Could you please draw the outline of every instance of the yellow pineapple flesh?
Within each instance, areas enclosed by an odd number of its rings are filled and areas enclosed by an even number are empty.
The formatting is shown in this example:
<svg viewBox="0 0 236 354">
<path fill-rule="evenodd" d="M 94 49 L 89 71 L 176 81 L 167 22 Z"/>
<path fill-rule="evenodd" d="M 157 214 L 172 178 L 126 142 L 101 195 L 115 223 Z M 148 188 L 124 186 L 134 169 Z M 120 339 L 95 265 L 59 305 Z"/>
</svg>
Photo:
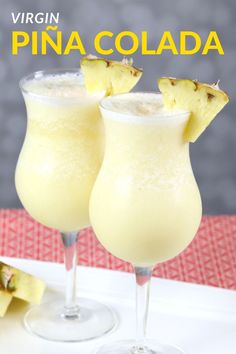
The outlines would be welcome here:
<svg viewBox="0 0 236 354">
<path fill-rule="evenodd" d="M 125 59 L 121 62 L 117 61 L 108 60 L 89 55 L 81 59 L 81 70 L 84 76 L 86 89 L 90 93 L 100 92 L 104 92 L 104 96 L 119 94 L 129 92 L 138 82 L 142 75 L 142 69 L 139 69 L 133 66 L 131 61 Z"/>
<path fill-rule="evenodd" d="M 184 132 L 184 140 L 191 142 L 195 142 L 197 139 L 216 116 L 229 101 L 228 95 L 223 91 L 219 89 L 218 84 L 209 85 L 195 80 L 170 78 L 171 77 L 163 77 L 158 80 L 158 85 L 163 97 L 164 106 L 169 110 L 173 110 L 178 109 L 190 112 L 189 119 Z"/>
<path fill-rule="evenodd" d="M 5 315 L 7 309 L 11 301 L 14 297 L 25 301 L 31 303 L 36 304 L 40 303 L 46 287 L 45 283 L 41 280 L 33 276 L 7 264 L 0 262 L 0 317 Z"/>
<path fill-rule="evenodd" d="M 0 318 L 5 316 L 5 315 L 10 304 L 12 300 L 13 296 L 9 293 L 4 290 L 0 289 Z"/>
</svg>

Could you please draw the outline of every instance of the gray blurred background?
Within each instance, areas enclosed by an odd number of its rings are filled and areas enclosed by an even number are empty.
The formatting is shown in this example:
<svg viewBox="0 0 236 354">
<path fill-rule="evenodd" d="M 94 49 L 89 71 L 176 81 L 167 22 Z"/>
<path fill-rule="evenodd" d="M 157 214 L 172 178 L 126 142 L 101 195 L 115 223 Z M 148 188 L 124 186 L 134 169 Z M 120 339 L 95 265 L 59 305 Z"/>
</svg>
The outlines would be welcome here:
<svg viewBox="0 0 236 354">
<path fill-rule="evenodd" d="M 74 67 L 79 65 L 79 56 L 77 52 L 67 56 L 58 56 L 52 53 L 46 56 L 40 56 L 32 57 L 30 49 L 21 51 L 19 56 L 11 56 L 11 30 L 23 30 L 44 29 L 46 25 L 13 25 L 10 12 L 27 11 L 34 12 L 49 11 L 60 12 L 60 23 L 59 27 L 65 35 L 73 30 L 79 31 L 86 46 L 87 51 L 95 54 L 93 47 L 93 39 L 95 34 L 102 30 L 109 30 L 115 33 L 125 30 L 131 30 L 138 34 L 143 30 L 148 31 L 150 47 L 155 48 L 163 31 L 170 31 L 177 40 L 179 30 L 190 30 L 198 32 L 205 41 L 209 30 L 215 30 L 219 35 L 225 51 L 224 57 L 214 54 L 206 56 L 197 55 L 193 56 L 176 56 L 166 53 L 161 56 L 141 56 L 140 51 L 132 56 L 136 65 L 143 67 L 144 71 L 143 77 L 136 90 L 156 90 L 156 78 L 164 75 L 196 78 L 210 83 L 220 79 L 221 85 L 231 96 L 231 102 L 195 144 L 191 146 L 192 163 L 203 199 L 204 213 L 213 214 L 228 214 L 236 212 L 236 140 L 235 136 L 236 76 L 236 0 L 230 0 L 98 0 L 68 0 L 64 1 L 48 0 L 39 0 L 34 2 L 30 0 L 0 0 L 0 207 L 9 208 L 21 206 L 14 187 L 14 169 L 23 140 L 26 126 L 26 117 L 24 103 L 18 85 L 19 79 L 28 73 L 37 70 L 58 67 Z M 113 58 L 121 58 L 119 54 L 114 54 Z"/>
</svg>

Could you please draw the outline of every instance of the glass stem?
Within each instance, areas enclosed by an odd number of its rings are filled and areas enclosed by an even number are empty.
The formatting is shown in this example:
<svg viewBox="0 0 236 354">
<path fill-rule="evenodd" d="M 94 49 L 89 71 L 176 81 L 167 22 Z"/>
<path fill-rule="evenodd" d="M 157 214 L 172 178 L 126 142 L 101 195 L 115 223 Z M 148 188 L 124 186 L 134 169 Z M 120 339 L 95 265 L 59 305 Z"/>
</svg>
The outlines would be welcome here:
<svg viewBox="0 0 236 354">
<path fill-rule="evenodd" d="M 62 315 L 65 319 L 77 319 L 79 316 L 79 308 L 76 302 L 76 279 L 77 257 L 77 241 L 79 236 L 78 232 L 68 232 L 64 233 L 61 233 L 63 245 L 64 245 L 64 259 L 66 271 L 66 287 L 65 302 L 64 311 Z"/>
<path fill-rule="evenodd" d="M 131 351 L 135 354 L 144 354 L 149 353 L 148 348 L 146 348 L 145 344 L 146 330 L 148 314 L 149 301 L 150 289 L 150 285 L 153 267 L 134 267 L 134 269 L 136 280 L 136 344 Z"/>
</svg>

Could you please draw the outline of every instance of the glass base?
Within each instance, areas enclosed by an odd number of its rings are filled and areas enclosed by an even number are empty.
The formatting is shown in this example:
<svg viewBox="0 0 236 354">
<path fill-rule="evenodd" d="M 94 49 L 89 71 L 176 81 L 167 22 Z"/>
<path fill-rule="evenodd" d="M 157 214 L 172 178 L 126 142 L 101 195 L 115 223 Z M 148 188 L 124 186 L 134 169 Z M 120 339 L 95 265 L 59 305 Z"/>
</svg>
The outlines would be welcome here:
<svg viewBox="0 0 236 354">
<path fill-rule="evenodd" d="M 32 308 L 25 314 L 24 322 L 26 329 L 31 333 L 47 340 L 63 342 L 81 342 L 99 337 L 111 331 L 117 323 L 116 315 L 106 306 L 98 302 L 89 299 L 79 298 L 78 301 L 79 307 L 78 316 L 68 316 L 68 313 L 65 314 L 64 301 L 57 301 L 50 303 L 46 303 Z"/>
<path fill-rule="evenodd" d="M 184 354 L 184 352 L 180 349 L 174 346 L 159 343 L 154 340 L 146 340 L 145 345 L 145 347 L 141 347 L 137 345 L 134 341 L 130 340 L 125 340 L 127 341 L 122 341 L 116 342 L 109 344 L 103 346 L 96 351 L 95 350 L 95 354 L 150 354 Z"/>
</svg>

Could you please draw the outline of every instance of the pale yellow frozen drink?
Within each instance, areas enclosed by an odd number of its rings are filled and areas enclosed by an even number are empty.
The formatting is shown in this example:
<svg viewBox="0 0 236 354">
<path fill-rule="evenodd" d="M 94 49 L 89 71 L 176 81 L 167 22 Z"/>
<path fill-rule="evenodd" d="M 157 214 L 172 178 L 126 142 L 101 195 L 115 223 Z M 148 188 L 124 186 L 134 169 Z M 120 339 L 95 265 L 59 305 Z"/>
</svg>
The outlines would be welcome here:
<svg viewBox="0 0 236 354">
<path fill-rule="evenodd" d="M 103 94 L 87 95 L 81 74 L 75 71 L 46 75 L 37 74 L 32 78 L 25 79 L 21 84 L 27 109 L 28 120 L 26 137 L 23 146 L 17 165 L 15 178 L 17 192 L 24 207 L 36 220 L 47 226 L 63 231 L 74 231 L 79 230 L 89 225 L 88 203 L 91 190 L 103 158 L 103 127 L 98 107 L 98 103 Z"/>
<path fill-rule="evenodd" d="M 183 133 L 189 114 L 185 112 L 167 112 L 163 106 L 161 95 L 149 93 L 130 93 L 103 99 L 101 105 L 101 109 L 105 125 L 106 141 L 105 157 L 100 171 L 92 192 L 90 204 L 90 216 L 92 225 L 98 238 L 105 248 L 114 255 L 135 265 L 142 266 L 152 265 L 174 257 L 187 247 L 195 235 L 201 219 L 202 210 L 200 194 L 192 170 L 189 155 L 189 145 L 183 139 Z"/>
</svg>

